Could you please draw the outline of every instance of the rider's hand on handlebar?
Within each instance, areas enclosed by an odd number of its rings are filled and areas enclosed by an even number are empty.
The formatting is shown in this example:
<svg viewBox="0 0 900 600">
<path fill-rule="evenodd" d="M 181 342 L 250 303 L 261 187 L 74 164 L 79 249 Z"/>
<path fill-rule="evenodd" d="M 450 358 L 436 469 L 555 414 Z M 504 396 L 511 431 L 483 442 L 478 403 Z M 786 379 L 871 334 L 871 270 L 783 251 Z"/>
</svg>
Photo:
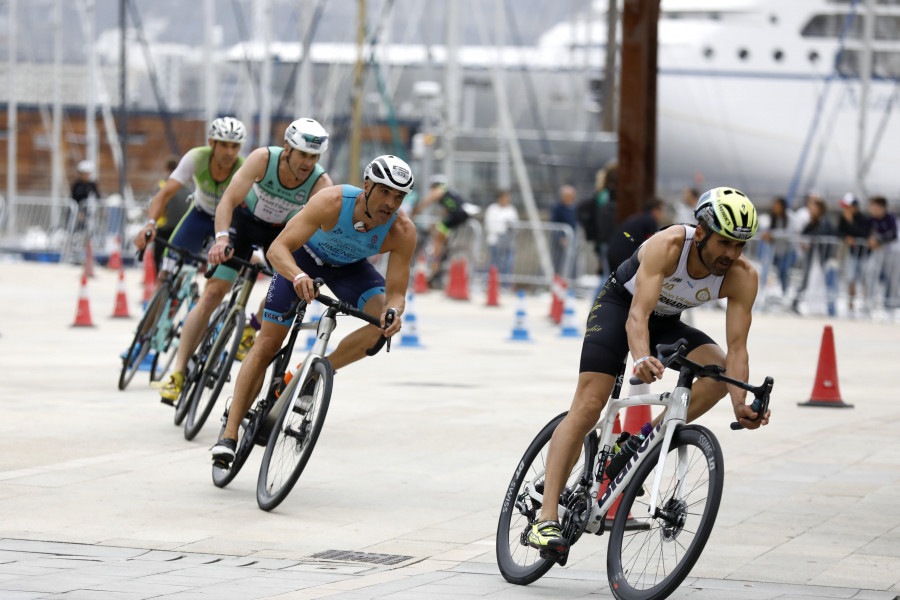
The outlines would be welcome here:
<svg viewBox="0 0 900 600">
<path fill-rule="evenodd" d="M 295 292 L 299 298 L 304 299 L 308 303 L 312 302 L 318 294 L 318 290 L 315 284 L 315 281 L 306 274 L 299 274 L 293 281 L 293 287 Z"/>
<path fill-rule="evenodd" d="M 752 405 L 742 404 L 734 408 L 734 413 L 738 423 L 746 429 L 755 429 L 768 424 L 771 411 L 767 410 L 760 420 L 760 417 Z M 757 401 L 754 401 L 754 405 L 758 407 Z"/>
<path fill-rule="evenodd" d="M 223 236 L 217 238 L 214 245 L 210 249 L 208 253 L 208 260 L 210 265 L 213 266 L 223 263 L 230 259 L 234 249 L 231 247 L 229 238 L 223 235 Z"/>
<path fill-rule="evenodd" d="M 401 319 L 396 309 L 394 308 L 387 308 L 382 314 L 380 320 L 382 329 L 384 330 L 382 335 L 389 338 L 397 333 L 401 328 Z M 389 312 L 393 313 L 393 320 L 388 324 L 387 316 Z"/>
<path fill-rule="evenodd" d="M 147 245 L 155 239 L 156 233 L 156 228 L 152 225 L 148 223 L 144 228 L 140 230 L 134 240 L 135 245 L 139 251 L 144 249 Z"/>
<path fill-rule="evenodd" d="M 664 367 L 661 361 L 655 357 L 648 357 L 635 366 L 633 371 L 633 375 L 648 384 L 662 378 L 664 371 Z"/>
</svg>

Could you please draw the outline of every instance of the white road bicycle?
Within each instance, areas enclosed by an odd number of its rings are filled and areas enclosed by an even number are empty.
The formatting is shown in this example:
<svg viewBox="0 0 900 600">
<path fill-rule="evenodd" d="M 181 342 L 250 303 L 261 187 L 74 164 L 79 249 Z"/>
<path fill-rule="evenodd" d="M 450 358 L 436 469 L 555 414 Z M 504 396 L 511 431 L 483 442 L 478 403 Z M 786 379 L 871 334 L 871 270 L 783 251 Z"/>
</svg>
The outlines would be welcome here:
<svg viewBox="0 0 900 600">
<path fill-rule="evenodd" d="M 774 379 L 767 377 L 762 385 L 755 387 L 724 375 L 724 368 L 717 365 L 701 365 L 686 358 L 686 342 L 682 339 L 674 344 L 656 346 L 660 361 L 680 369 L 675 391 L 618 398 L 624 377 L 624 363 L 619 373 L 604 415 L 584 440 L 581 455 L 569 475 L 559 499 L 560 528 L 571 546 L 586 532 L 602 536 L 606 528 L 607 514 L 620 498 L 609 533 L 607 572 L 612 595 L 622 600 L 654 600 L 668 597 L 685 579 L 701 554 L 715 522 L 723 489 L 724 471 L 722 448 L 713 433 L 702 426 L 685 424 L 693 381 L 702 376 L 743 388 L 754 395 L 752 409 L 761 416 L 767 411 Z M 537 435 L 518 464 L 504 497 L 496 537 L 497 562 L 503 577 L 513 584 L 528 585 L 543 576 L 554 564 L 564 565 L 568 556 L 542 552 L 527 545 L 527 534 L 541 512 L 546 458 L 552 434 L 567 413 L 562 413 L 548 423 Z M 611 479 L 605 473 L 613 454 L 616 414 L 623 408 L 642 405 L 666 406 L 665 417 L 651 430 L 634 454 Z M 730 428 L 742 429 L 736 421 Z"/>
</svg>

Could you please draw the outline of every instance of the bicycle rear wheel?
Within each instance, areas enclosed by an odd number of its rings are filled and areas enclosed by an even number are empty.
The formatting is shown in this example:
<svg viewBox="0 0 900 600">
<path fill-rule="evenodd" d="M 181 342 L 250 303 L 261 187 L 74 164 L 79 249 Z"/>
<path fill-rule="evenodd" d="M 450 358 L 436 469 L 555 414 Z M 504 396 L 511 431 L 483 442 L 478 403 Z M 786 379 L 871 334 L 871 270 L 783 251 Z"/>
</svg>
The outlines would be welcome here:
<svg viewBox="0 0 900 600">
<path fill-rule="evenodd" d="M 212 410 L 225 384 L 231 381 L 231 370 L 241 339 L 244 322 L 244 311 L 236 311 L 224 324 L 216 337 L 203 370 L 196 385 L 185 423 L 185 439 L 192 440 L 199 432 Z M 233 392 L 233 384 L 228 389 Z"/>
<path fill-rule="evenodd" d="M 150 373 L 150 381 L 160 381 L 169 370 L 176 356 L 184 321 L 192 306 L 199 296 L 196 284 L 192 284 L 191 293 L 188 297 L 179 299 L 175 298 L 169 300 L 169 313 L 167 317 L 168 329 L 157 350 Z"/>
<path fill-rule="evenodd" d="M 152 296 L 137 328 L 133 340 L 123 358 L 123 363 L 118 382 L 118 389 L 124 391 L 133 378 L 150 349 L 152 339 L 160 314 L 160 308 L 168 297 L 171 287 L 166 283 L 162 283 Z"/>
<path fill-rule="evenodd" d="M 269 511 L 278 506 L 286 497 L 298 479 L 310 457 L 322 428 L 330 401 L 333 379 L 333 372 L 330 362 L 323 358 L 316 358 L 312 363 L 305 379 L 296 385 L 295 392 L 298 396 L 295 402 L 285 402 L 274 428 L 270 434 L 260 469 L 257 487 L 257 500 L 260 508 Z"/>
<path fill-rule="evenodd" d="M 496 558 L 501 573 L 508 582 L 520 585 L 527 585 L 539 579 L 556 563 L 551 559 L 541 557 L 538 550 L 527 545 L 525 538 L 530 528 L 537 520 L 542 504 L 530 496 L 526 487 L 531 485 L 542 494 L 547 455 L 552 434 L 568 413 L 562 413 L 549 422 L 537 435 L 528 447 L 518 464 L 506 491 L 499 519 L 496 540 Z M 592 432 L 585 438 L 581 454 L 567 479 L 563 493 L 574 488 L 585 474 L 589 474 L 593 458 L 597 451 L 597 436 Z"/>
<path fill-rule="evenodd" d="M 622 600 L 650 600 L 666 598 L 677 588 L 689 573 L 702 552 L 714 525 L 723 489 L 724 471 L 721 447 L 713 434 L 702 426 L 688 425 L 679 428 L 673 437 L 662 475 L 656 517 L 648 515 L 649 497 L 656 474 L 661 445 L 657 446 L 638 466 L 633 478 L 624 491 L 610 534 L 607 561 L 607 571 L 613 596 Z M 624 531 L 630 513 L 647 528 L 637 531 Z"/>
<path fill-rule="evenodd" d="M 260 427 L 274 401 L 274 387 L 283 377 L 281 370 L 282 350 L 270 362 L 265 374 L 260 394 L 240 425 L 235 456 L 228 469 L 213 465 L 212 470 L 212 477 L 214 484 L 218 487 L 224 487 L 232 481 L 244 464 L 257 443 L 262 443 L 257 439 Z M 223 435 L 230 408 L 230 402 L 224 413 L 219 434 L 219 439 Z M 271 395 L 271 402 L 264 401 L 267 395 Z"/>
</svg>

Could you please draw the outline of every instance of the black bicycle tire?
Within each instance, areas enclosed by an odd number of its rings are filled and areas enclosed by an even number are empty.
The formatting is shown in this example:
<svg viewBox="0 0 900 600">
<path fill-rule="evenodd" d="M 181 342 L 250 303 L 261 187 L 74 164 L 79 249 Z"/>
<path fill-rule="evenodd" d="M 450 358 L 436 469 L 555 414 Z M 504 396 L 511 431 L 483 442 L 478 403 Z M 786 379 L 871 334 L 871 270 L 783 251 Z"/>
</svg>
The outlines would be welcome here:
<svg viewBox="0 0 900 600">
<path fill-rule="evenodd" d="M 262 510 L 270 511 L 278 506 L 288 495 L 303 471 L 314 449 L 323 426 L 330 402 L 333 383 L 333 370 L 329 361 L 324 358 L 316 358 L 311 365 L 306 379 L 298 383 L 294 393 L 299 394 L 304 388 L 306 383 L 315 375 L 319 376 L 318 384 L 323 386 L 320 403 L 312 420 L 307 439 L 291 472 L 279 489 L 269 493 L 266 488 L 267 477 L 276 446 L 284 437 L 283 424 L 287 417 L 292 402 L 285 402 L 277 421 L 270 435 L 260 467 L 257 485 L 257 503 Z"/>
<path fill-rule="evenodd" d="M 176 338 L 180 338 L 183 327 L 183 322 L 190 310 L 199 298 L 199 293 L 196 283 L 192 282 L 190 285 L 190 292 L 188 296 L 181 299 L 175 313 L 172 326 L 167 336 L 164 349 L 157 352 L 150 373 L 151 382 L 161 380 L 169 370 L 177 355 L 177 346 L 173 347 L 173 343 Z M 165 355 L 164 366 L 160 369 L 160 357 Z"/>
<path fill-rule="evenodd" d="M 285 349 L 281 349 L 272 359 L 266 369 L 264 376 L 263 385 L 256 403 L 256 410 L 252 405 L 248 415 L 248 423 L 246 429 L 241 425 L 235 456 L 228 469 L 219 468 L 214 464 L 212 468 L 212 478 L 215 485 L 221 488 L 227 486 L 239 472 L 257 444 L 257 434 L 266 415 L 255 412 L 259 408 L 260 399 L 265 395 L 274 394 L 273 385 L 270 385 L 275 372 L 283 370 L 279 367 Z M 226 408 L 219 434 L 220 440 L 224 432 L 228 409 Z M 284 377 L 279 372 L 278 377 Z M 249 438 L 247 432 L 252 434 Z M 271 407 L 274 402 L 269 405 Z"/>
<path fill-rule="evenodd" d="M 141 363 L 149 351 L 149 343 L 155 330 L 159 315 L 157 311 L 152 309 L 161 302 L 163 296 L 168 297 L 169 286 L 167 282 L 163 282 L 152 295 L 137 327 L 132 342 L 129 346 L 122 360 L 122 366 L 118 382 L 118 389 L 123 392 L 127 387 L 139 369 Z M 130 360 L 135 347 L 140 342 L 141 336 L 146 338 L 138 354 L 134 359 Z M 154 319 L 147 333 L 141 334 L 150 318 Z M 150 316 L 155 314 L 155 318 Z"/>
<path fill-rule="evenodd" d="M 222 389 L 230 374 L 241 339 L 245 316 L 243 312 L 239 310 L 232 313 L 216 337 L 210 352 L 210 356 L 219 356 L 224 352 L 224 358 L 218 362 L 218 369 L 211 372 L 207 370 L 211 365 L 208 360 L 195 386 L 194 392 L 185 423 L 184 436 L 186 440 L 190 441 L 198 434 L 214 408 Z M 207 387 L 208 380 L 215 376 L 215 381 L 210 388 Z M 209 396 L 206 402 L 201 405 L 203 396 L 209 390 Z"/>
<path fill-rule="evenodd" d="M 182 425 L 189 411 L 194 395 L 193 391 L 196 383 L 201 375 L 208 351 L 214 341 L 217 329 L 228 313 L 226 304 L 220 304 L 211 315 L 209 324 L 191 359 L 189 359 L 183 387 L 175 407 L 174 422 L 176 426 Z M 195 372 L 201 370 L 199 374 Z"/>
<path fill-rule="evenodd" d="M 698 458 L 705 458 L 707 475 L 707 499 L 692 539 L 670 573 L 655 585 L 644 589 L 636 589 L 624 573 L 622 550 L 628 546 L 624 539 L 626 524 L 630 517 L 639 521 L 648 521 L 650 527 L 628 533 L 636 541 L 638 536 L 655 536 L 656 547 L 663 548 L 668 544 L 676 542 L 681 532 L 690 530 L 684 526 L 669 540 L 664 540 L 663 532 L 655 519 L 650 519 L 645 510 L 632 510 L 639 493 L 644 489 L 644 498 L 649 498 L 661 448 L 661 443 L 642 461 L 623 493 L 610 533 L 607 560 L 607 571 L 611 590 L 614 596 L 621 600 L 660 600 L 669 596 L 687 577 L 703 550 L 715 523 L 724 487 L 724 466 L 721 446 L 713 434 L 706 428 L 696 425 L 688 425 L 679 428 L 673 437 L 666 463 L 669 470 L 675 461 L 671 453 L 681 447 L 693 447 L 699 450 Z M 659 504 L 662 508 L 670 490 L 661 487 Z"/>
<path fill-rule="evenodd" d="M 555 563 L 552 559 L 540 557 L 538 550 L 527 546 L 521 546 L 518 541 L 519 535 L 511 536 L 513 530 L 522 530 L 533 523 L 526 516 L 521 526 L 512 527 L 513 514 L 523 517 L 517 510 L 515 503 L 533 463 L 549 445 L 553 433 L 568 412 L 563 412 L 546 424 L 531 442 L 517 465 L 506 491 L 500 513 L 495 541 L 495 554 L 499 570 L 506 581 L 518 585 L 528 585 L 546 574 Z M 597 435 L 592 432 L 584 440 L 584 461 L 580 466 L 577 461 L 572 473 L 589 474 L 597 448 Z M 514 543 L 525 549 L 524 553 L 535 556 L 534 562 L 525 567 L 515 561 L 510 550 Z M 535 507 L 538 515 L 540 507 Z"/>
</svg>

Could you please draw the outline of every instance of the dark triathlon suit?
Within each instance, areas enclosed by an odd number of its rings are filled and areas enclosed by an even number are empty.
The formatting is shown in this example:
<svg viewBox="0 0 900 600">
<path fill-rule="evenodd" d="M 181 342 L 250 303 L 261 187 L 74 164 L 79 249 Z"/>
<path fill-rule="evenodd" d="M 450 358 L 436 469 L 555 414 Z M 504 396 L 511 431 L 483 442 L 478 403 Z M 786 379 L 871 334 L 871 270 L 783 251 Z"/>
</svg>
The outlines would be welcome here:
<svg viewBox="0 0 900 600">
<path fill-rule="evenodd" d="M 615 376 L 625 360 L 629 350 L 625 326 L 631 305 L 637 271 L 639 266 L 638 249 L 612 273 L 598 295 L 590 311 L 582 351 L 579 372 L 598 372 Z M 707 334 L 682 322 L 680 316 L 683 311 L 718 298 L 724 276 L 709 275 L 701 279 L 691 278 L 687 272 L 687 261 L 695 227 L 676 225 L 685 229 L 685 238 L 677 268 L 672 275 L 664 279 L 659 300 L 648 322 L 651 351 L 658 344 L 671 344 L 682 338 L 687 339 L 689 352 L 702 345 L 715 343 Z"/>
<path fill-rule="evenodd" d="M 462 224 L 468 219 L 468 215 L 463 206 L 464 202 L 463 198 L 453 191 L 446 189 L 442 197 L 438 202 L 446 210 L 447 214 L 438 226 L 438 230 L 442 232 L 444 235 L 448 235 L 450 230 Z"/>
</svg>

